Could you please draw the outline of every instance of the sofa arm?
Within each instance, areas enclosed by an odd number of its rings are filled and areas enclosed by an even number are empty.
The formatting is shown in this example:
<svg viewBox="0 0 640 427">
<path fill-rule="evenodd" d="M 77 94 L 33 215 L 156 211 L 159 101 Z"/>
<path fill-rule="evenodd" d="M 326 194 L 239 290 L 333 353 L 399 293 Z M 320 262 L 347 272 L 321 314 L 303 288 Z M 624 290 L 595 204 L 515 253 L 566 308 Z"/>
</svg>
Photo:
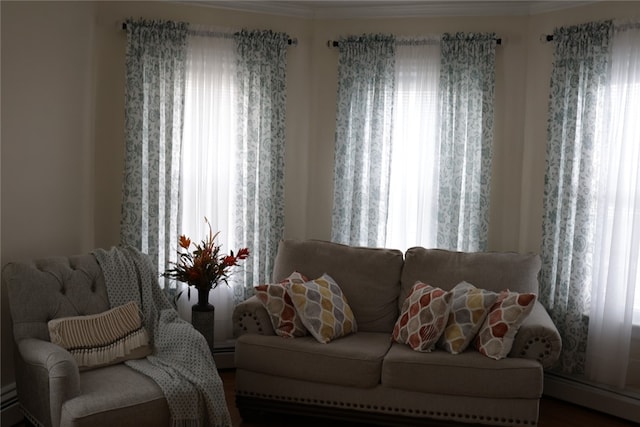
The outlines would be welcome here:
<svg viewBox="0 0 640 427">
<path fill-rule="evenodd" d="M 30 414 L 55 427 L 59 424 L 62 406 L 64 402 L 80 394 L 80 376 L 77 363 L 71 354 L 63 348 L 45 340 L 29 338 L 18 341 L 16 348 L 19 359 L 19 368 L 17 373 L 18 391 L 20 402 Z"/>
<path fill-rule="evenodd" d="M 244 334 L 251 333 L 265 335 L 276 335 L 272 325 L 270 317 L 260 300 L 254 295 L 236 306 L 234 309 L 232 318 L 233 322 L 233 333 L 236 338 Z"/>
<path fill-rule="evenodd" d="M 561 337 L 556 327 L 544 307 L 537 300 L 532 311 L 520 328 L 516 336 L 509 356 L 538 360 L 545 369 L 552 367 L 559 358 L 562 346 Z"/>
</svg>

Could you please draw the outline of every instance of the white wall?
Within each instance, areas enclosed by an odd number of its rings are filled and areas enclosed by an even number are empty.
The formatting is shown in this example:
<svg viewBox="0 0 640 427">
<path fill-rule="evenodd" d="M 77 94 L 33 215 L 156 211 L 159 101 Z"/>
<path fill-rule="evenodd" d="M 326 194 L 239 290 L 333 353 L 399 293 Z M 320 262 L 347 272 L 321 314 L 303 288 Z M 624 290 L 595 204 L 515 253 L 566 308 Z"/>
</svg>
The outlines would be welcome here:
<svg viewBox="0 0 640 427">
<path fill-rule="evenodd" d="M 497 48 L 495 142 L 489 247 L 493 250 L 539 251 L 540 240 L 547 102 L 552 46 L 538 42 L 539 34 L 551 32 L 554 26 L 573 24 L 595 19 L 640 17 L 639 2 L 607 2 L 577 9 L 527 17 L 508 17 L 311 20 L 156 2 L 0 2 L 2 25 L 2 83 L 1 230 L 0 263 L 49 255 L 80 253 L 95 247 L 108 247 L 118 242 L 124 142 L 124 57 L 126 37 L 119 25 L 127 17 L 182 20 L 193 23 L 286 31 L 300 42 L 288 52 L 287 132 L 286 137 L 286 238 L 330 238 L 337 75 L 337 51 L 326 46 L 326 40 L 364 32 L 391 32 L 404 35 L 441 33 L 447 31 L 495 31 L 505 42 Z M 5 287 L 2 288 L 2 387 L 13 382 L 12 341 Z"/>
<path fill-rule="evenodd" d="M 93 3 L 16 3 L 3 1 L 1 5 L 2 69 L 2 130 L 2 160 L 1 169 L 2 220 L 1 265 L 9 261 L 49 255 L 79 253 L 90 249 L 94 241 L 93 209 L 94 205 L 93 154 L 94 144 L 92 132 L 94 99 L 93 94 Z M 6 292 L 2 287 L 2 386 L 13 381 L 12 358 L 12 341 Z"/>
</svg>

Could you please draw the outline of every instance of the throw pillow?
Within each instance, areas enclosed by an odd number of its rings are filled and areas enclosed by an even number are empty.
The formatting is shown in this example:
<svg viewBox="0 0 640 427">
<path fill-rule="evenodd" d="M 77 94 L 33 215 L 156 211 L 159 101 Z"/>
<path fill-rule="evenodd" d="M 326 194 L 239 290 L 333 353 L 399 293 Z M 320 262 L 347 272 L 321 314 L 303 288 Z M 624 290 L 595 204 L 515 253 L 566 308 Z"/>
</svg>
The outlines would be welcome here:
<svg viewBox="0 0 640 427">
<path fill-rule="evenodd" d="M 303 323 L 312 336 L 322 343 L 327 343 L 335 339 L 357 331 L 357 326 L 355 318 L 346 298 L 337 283 L 326 273 L 319 278 L 303 283 L 292 283 L 287 290 L 298 313 Z"/>
<path fill-rule="evenodd" d="M 494 303 L 498 296 L 496 293 L 482 289 L 477 288 L 471 284 L 463 281 L 454 287 L 451 292 L 450 312 L 448 318 L 447 324 L 439 343 L 440 347 L 453 354 L 458 354 L 464 351 L 473 340 L 484 321 L 489 309 Z"/>
<path fill-rule="evenodd" d="M 528 316 L 532 310 L 536 300 L 536 295 L 531 293 L 520 293 L 504 290 L 499 295 L 496 301 L 491 308 L 476 338 L 475 344 L 478 351 L 488 357 L 498 360 L 507 357 L 512 347 L 515 336 L 520 326 Z"/>
<path fill-rule="evenodd" d="M 290 338 L 303 336 L 307 335 L 307 330 L 298 315 L 291 299 L 287 292 L 287 288 L 294 283 L 304 283 L 309 280 L 299 272 L 293 272 L 290 276 L 279 283 L 275 284 L 266 284 L 255 287 L 257 297 L 262 303 L 269 314 L 275 332 L 278 336 Z"/>
<path fill-rule="evenodd" d="M 48 326 L 51 342 L 65 348 L 72 354 L 81 370 L 85 370 L 118 363 L 126 360 L 142 358 L 152 353 L 148 332 L 143 325 L 138 305 L 132 301 L 125 304 L 95 315 L 67 317 L 54 319 L 48 322 Z"/>
<path fill-rule="evenodd" d="M 433 350 L 440 337 L 445 329 L 450 308 L 450 302 L 452 294 L 441 289 L 421 282 L 416 282 L 403 304 L 400 315 L 394 327 L 392 337 L 395 342 L 407 344 L 416 351 L 427 352 Z"/>
</svg>

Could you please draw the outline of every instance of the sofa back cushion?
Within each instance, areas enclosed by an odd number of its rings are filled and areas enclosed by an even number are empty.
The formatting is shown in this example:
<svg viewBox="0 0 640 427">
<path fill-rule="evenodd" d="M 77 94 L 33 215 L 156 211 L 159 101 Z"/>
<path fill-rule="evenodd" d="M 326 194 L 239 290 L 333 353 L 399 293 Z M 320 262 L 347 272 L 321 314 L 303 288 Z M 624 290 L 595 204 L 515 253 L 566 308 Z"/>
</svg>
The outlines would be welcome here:
<svg viewBox="0 0 640 427">
<path fill-rule="evenodd" d="M 400 278 L 403 262 L 403 254 L 399 250 L 375 248 L 356 247 L 318 240 L 285 240 L 280 242 L 273 273 L 273 281 L 278 282 L 285 279 L 294 271 L 298 271 L 312 280 L 320 277 L 325 273 L 331 276 L 342 290 L 354 314 L 360 332 L 391 332 L 398 316 L 398 296 L 400 289 Z"/>
<path fill-rule="evenodd" d="M 509 252 L 481 252 L 473 253 L 457 252 L 438 249 L 428 249 L 421 247 L 414 247 L 407 250 L 405 257 L 405 262 L 401 277 L 401 289 L 399 301 L 400 306 L 417 280 L 445 290 L 451 290 L 454 286 L 463 281 L 468 282 L 478 288 L 499 292 L 504 289 L 508 289 L 514 292 L 538 294 L 538 275 L 541 265 L 540 257 L 536 254 L 521 254 Z"/>
</svg>

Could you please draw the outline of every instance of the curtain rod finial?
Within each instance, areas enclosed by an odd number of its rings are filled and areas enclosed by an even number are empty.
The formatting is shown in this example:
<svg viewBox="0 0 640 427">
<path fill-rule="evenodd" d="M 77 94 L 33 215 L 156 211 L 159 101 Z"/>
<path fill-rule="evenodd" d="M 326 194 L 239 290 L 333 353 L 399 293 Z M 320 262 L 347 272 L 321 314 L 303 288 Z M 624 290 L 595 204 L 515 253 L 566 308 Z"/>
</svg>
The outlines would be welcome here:
<svg viewBox="0 0 640 427">
<path fill-rule="evenodd" d="M 542 43 L 546 43 L 552 41 L 553 41 L 554 38 L 553 35 L 547 34 L 541 34 L 539 38 L 539 41 Z"/>
</svg>

